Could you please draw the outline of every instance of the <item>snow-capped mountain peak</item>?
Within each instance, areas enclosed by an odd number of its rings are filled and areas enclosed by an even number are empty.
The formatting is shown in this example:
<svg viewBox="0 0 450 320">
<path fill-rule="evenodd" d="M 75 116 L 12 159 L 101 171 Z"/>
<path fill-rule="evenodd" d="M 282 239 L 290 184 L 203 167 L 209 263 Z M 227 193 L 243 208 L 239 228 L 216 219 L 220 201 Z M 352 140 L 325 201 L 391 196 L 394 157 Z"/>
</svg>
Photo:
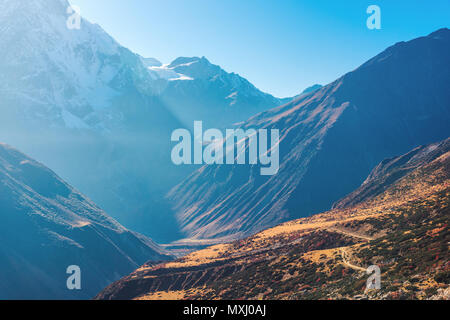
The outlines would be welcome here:
<svg viewBox="0 0 450 320">
<path fill-rule="evenodd" d="M 158 60 L 154 58 L 143 58 L 141 59 L 152 75 L 156 74 L 158 78 L 165 80 L 171 81 L 184 80 L 192 80 L 194 79 L 181 73 L 175 72 L 175 67 L 170 64 L 163 64 Z"/>
<path fill-rule="evenodd" d="M 152 83 L 160 77 L 155 73 L 148 72 L 139 57 L 127 49 L 121 46 L 99 26 L 81 18 L 80 29 L 68 28 L 67 22 L 73 11 L 69 10 L 70 5 L 66 0 L 36 1 L 14 0 L 16 1 L 0 1 L 0 53 L 2 57 L 0 64 L 0 78 L 5 78 L 0 83 L 0 89 L 5 101 L 9 101 L 18 108 L 25 108 L 28 116 L 58 127 L 90 128 L 104 130 L 111 126 L 111 122 L 119 122 L 122 115 L 108 113 L 107 107 L 111 105 L 112 101 L 129 88 L 134 87 L 141 91 L 151 92 L 156 88 Z"/>
</svg>

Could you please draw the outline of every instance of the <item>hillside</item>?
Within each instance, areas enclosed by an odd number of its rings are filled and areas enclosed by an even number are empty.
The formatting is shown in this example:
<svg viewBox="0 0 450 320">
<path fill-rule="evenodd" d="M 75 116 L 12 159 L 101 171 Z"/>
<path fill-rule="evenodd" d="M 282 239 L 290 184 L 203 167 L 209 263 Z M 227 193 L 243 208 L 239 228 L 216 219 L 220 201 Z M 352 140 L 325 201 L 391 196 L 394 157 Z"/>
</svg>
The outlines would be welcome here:
<svg viewBox="0 0 450 320">
<path fill-rule="evenodd" d="M 144 265 L 131 274 L 106 288 L 98 295 L 97 299 L 330 299 L 443 299 L 449 299 L 449 264 L 448 243 L 450 239 L 448 228 L 450 217 L 450 138 L 442 142 L 420 147 L 403 156 L 383 161 L 371 173 L 368 180 L 375 187 L 374 181 L 381 181 L 380 192 L 360 197 L 358 203 L 338 208 L 307 218 L 291 221 L 263 231 L 245 239 L 226 244 L 219 244 L 190 254 L 175 261 L 156 265 Z M 367 276 L 365 270 L 370 265 L 378 265 L 381 270 L 381 291 L 365 290 Z M 397 179 L 390 179 L 406 162 L 399 159 L 413 161 L 414 167 Z M 366 189 L 364 185 L 359 189 L 362 194 Z M 388 163 L 398 163 L 389 167 Z"/>
<path fill-rule="evenodd" d="M 450 92 L 447 87 L 450 82 L 450 69 L 448 63 L 450 52 L 450 29 L 441 29 L 429 35 L 393 45 L 355 70 L 316 91 L 302 96 L 287 104 L 260 114 L 245 122 L 241 128 L 280 129 L 280 169 L 275 176 L 260 176 L 259 166 L 241 165 L 211 165 L 200 168 L 171 190 L 168 196 L 177 215 L 178 222 L 187 240 L 197 241 L 214 239 L 219 242 L 239 239 L 282 222 L 329 210 L 334 203 L 357 188 L 380 161 L 407 152 L 418 145 L 427 144 L 447 138 L 450 134 Z"/>
<path fill-rule="evenodd" d="M 127 274 L 146 261 L 162 261 L 172 258 L 164 250 L 148 238 L 128 230 L 111 218 L 89 199 L 66 183 L 53 172 L 41 164 L 5 144 L 0 144 L 0 262 L 1 268 L 0 299 L 91 299 L 101 288 Z M 69 265 L 78 265 L 81 269 L 81 290 L 69 291 L 66 286 L 67 275 L 66 270 Z"/>
</svg>

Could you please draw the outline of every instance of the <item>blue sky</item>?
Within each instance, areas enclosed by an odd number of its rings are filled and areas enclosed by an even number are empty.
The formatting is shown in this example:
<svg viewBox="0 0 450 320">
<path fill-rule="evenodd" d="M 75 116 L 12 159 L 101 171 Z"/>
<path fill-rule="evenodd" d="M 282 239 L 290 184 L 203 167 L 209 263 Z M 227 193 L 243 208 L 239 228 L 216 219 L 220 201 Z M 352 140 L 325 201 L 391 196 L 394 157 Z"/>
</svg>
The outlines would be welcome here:
<svg viewBox="0 0 450 320">
<path fill-rule="evenodd" d="M 293 96 L 314 83 L 326 84 L 357 67 L 365 61 L 396 42 L 408 40 L 424 35 L 443 27 L 450 27 L 450 0 L 374 0 L 370 1 L 358 0 L 333 1 L 329 0 L 111 0 L 71 0 L 72 4 L 79 6 L 83 16 L 92 22 L 98 23 L 119 42 L 133 51 L 147 57 L 154 57 L 166 64 L 178 56 L 205 56 L 213 63 L 222 66 L 226 71 L 240 74 L 262 90 L 280 97 Z M 367 15 L 366 10 L 371 3 L 381 7 L 381 30 L 369 30 L 366 26 Z"/>
</svg>

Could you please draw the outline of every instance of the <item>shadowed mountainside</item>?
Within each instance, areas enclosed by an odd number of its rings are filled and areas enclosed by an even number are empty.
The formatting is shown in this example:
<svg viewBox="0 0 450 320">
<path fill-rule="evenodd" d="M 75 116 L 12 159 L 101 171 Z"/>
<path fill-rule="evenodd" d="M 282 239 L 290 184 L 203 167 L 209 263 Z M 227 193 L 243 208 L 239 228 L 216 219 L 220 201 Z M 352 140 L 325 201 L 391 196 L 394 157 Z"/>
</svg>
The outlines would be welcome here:
<svg viewBox="0 0 450 320">
<path fill-rule="evenodd" d="M 67 184 L 46 167 L 5 144 L 0 144 L 0 264 L 1 268 L 0 299 L 83 299 L 92 298 L 101 288 L 131 271 L 148 260 L 158 261 L 167 260 L 171 258 L 156 244 L 146 237 L 128 230 L 110 217 L 90 200 Z M 81 290 L 69 291 L 66 286 L 66 268 L 71 265 L 78 265 L 81 269 Z"/>
<path fill-rule="evenodd" d="M 332 83 L 280 107 L 262 113 L 248 120 L 241 128 L 280 129 L 280 170 L 275 176 L 259 176 L 259 166 L 239 165 L 211 165 L 202 167 L 169 192 L 168 198 L 172 203 L 182 230 L 189 240 L 212 239 L 226 241 L 243 237 L 289 219 L 303 217 L 329 209 L 339 199 L 358 187 L 376 164 L 383 160 L 405 152 L 420 144 L 427 144 L 447 138 L 450 133 L 450 92 L 447 87 L 450 82 L 450 66 L 447 61 L 450 54 L 450 29 L 441 29 L 429 35 L 406 42 L 397 43 L 358 68 Z"/>
</svg>

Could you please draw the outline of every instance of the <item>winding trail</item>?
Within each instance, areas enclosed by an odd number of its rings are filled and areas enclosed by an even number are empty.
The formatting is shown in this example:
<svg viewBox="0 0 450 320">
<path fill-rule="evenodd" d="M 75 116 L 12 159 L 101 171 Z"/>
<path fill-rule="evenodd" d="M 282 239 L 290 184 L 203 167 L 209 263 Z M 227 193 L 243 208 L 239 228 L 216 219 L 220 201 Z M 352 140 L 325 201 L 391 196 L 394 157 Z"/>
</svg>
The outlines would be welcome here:
<svg viewBox="0 0 450 320">
<path fill-rule="evenodd" d="M 346 247 L 341 247 L 340 250 L 341 250 L 341 254 L 343 261 L 344 265 L 345 265 L 352 269 L 359 271 L 366 272 L 366 269 L 352 264 L 347 260 L 347 256 Z"/>
</svg>

